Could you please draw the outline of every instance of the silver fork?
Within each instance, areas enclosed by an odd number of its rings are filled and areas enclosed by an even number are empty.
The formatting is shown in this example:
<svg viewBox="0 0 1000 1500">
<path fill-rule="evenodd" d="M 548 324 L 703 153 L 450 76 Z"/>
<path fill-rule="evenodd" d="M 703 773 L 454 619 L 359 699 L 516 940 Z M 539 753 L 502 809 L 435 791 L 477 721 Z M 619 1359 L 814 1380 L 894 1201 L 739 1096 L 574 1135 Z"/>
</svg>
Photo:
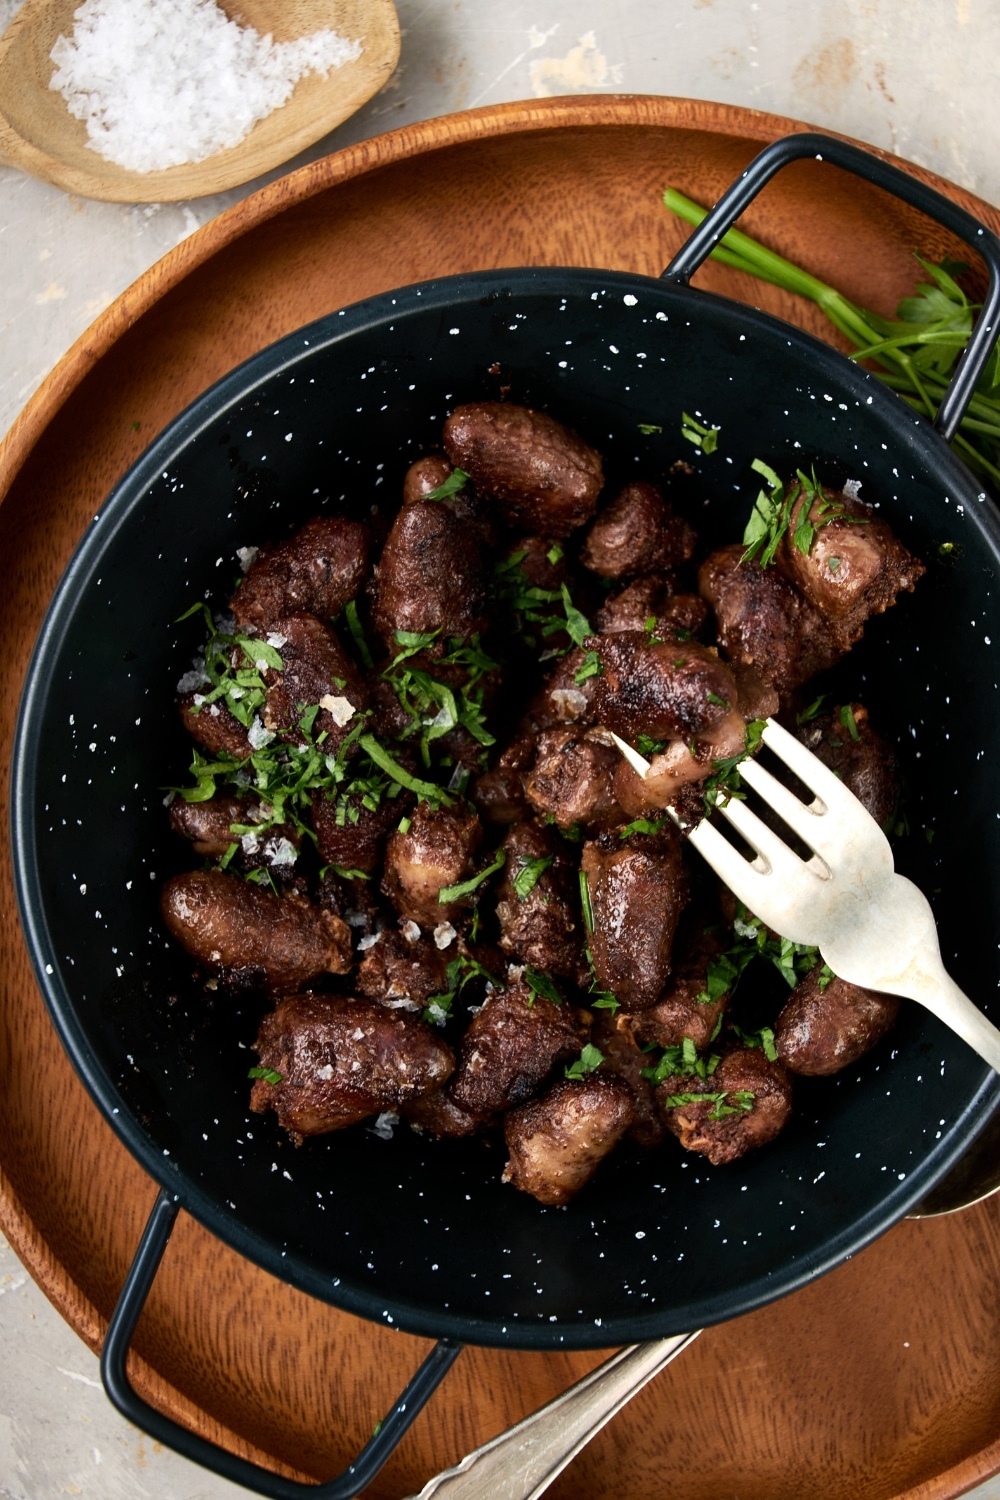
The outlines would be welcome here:
<svg viewBox="0 0 1000 1500">
<path fill-rule="evenodd" d="M 833 973 L 852 984 L 915 999 L 950 1027 L 993 1068 L 1000 1072 L 1000 1033 L 952 980 L 943 966 L 934 918 L 928 900 L 912 882 L 895 872 L 890 842 L 863 805 L 815 755 L 775 721 L 767 719 L 762 741 L 813 794 L 813 801 L 805 804 L 751 755 L 739 763 L 739 775 L 806 845 L 813 857 L 803 861 L 741 798 L 720 796 L 717 808 L 757 855 L 750 862 L 706 819 L 692 830 L 688 839 L 735 895 L 762 923 L 794 942 L 817 947 Z M 651 764 L 616 734 L 614 742 L 640 776 L 646 776 Z"/>
</svg>

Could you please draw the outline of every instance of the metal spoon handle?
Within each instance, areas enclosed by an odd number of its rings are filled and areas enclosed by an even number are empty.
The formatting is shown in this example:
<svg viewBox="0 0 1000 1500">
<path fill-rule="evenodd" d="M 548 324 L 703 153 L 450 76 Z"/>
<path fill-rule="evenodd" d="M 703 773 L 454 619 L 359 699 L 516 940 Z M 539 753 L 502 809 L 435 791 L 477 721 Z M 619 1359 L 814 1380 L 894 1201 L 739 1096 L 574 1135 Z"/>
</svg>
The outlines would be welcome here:
<svg viewBox="0 0 1000 1500">
<path fill-rule="evenodd" d="M 460 1463 L 431 1479 L 414 1500 L 536 1500 L 598 1431 L 636 1394 L 639 1390 L 699 1335 L 695 1332 L 626 1347 L 545 1406 L 465 1457 Z"/>
</svg>

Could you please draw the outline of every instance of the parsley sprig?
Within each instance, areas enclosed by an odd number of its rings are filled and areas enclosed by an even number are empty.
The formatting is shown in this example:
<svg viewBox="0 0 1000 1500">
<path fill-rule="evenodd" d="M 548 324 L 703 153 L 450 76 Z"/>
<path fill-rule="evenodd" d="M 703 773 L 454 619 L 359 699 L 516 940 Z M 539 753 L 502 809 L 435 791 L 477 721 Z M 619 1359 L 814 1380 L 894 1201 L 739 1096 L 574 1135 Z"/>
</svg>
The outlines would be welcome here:
<svg viewBox="0 0 1000 1500">
<path fill-rule="evenodd" d="M 894 318 L 886 318 L 854 303 L 840 292 L 738 230 L 730 230 L 712 253 L 714 259 L 814 302 L 837 331 L 853 344 L 852 359 L 868 362 L 877 377 L 918 412 L 932 420 L 981 307 L 968 299 L 956 279 L 967 267 L 946 257 L 936 264 L 918 254 L 915 258 L 927 279 L 917 283 L 913 294 L 901 299 Z M 972 467 L 1000 485 L 1000 349 L 995 347 L 951 445 Z M 673 188 L 664 193 L 665 206 L 693 225 L 701 223 L 707 211 Z"/>
</svg>

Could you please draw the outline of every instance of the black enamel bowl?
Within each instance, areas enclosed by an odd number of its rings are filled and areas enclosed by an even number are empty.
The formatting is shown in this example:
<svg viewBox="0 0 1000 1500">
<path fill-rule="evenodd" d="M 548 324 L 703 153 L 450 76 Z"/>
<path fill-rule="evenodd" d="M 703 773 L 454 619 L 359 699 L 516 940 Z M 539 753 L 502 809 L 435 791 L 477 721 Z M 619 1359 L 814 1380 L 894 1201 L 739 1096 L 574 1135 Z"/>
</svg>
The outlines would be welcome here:
<svg viewBox="0 0 1000 1500">
<path fill-rule="evenodd" d="M 1000 1079 L 938 1021 L 907 1003 L 889 1040 L 836 1079 L 798 1081 L 794 1121 L 769 1148 L 719 1171 L 670 1144 L 653 1156 L 623 1148 L 567 1209 L 551 1210 L 501 1184 L 497 1150 L 398 1131 L 390 1142 L 361 1127 L 292 1147 L 271 1118 L 249 1115 L 247 1074 L 260 1007 L 207 994 L 162 928 L 156 900 L 163 877 L 185 864 L 163 810 L 164 790 L 184 779 L 191 751 L 174 709 L 174 688 L 198 647 L 198 623 L 177 621 L 196 600 L 226 601 L 238 572 L 237 549 L 282 535 L 317 512 L 392 513 L 407 464 L 438 439 L 448 409 L 508 387 L 510 399 L 553 412 L 605 453 L 610 481 L 662 474 L 679 455 L 696 461 L 705 502 L 694 519 L 703 546 L 739 538 L 758 483 L 749 465 L 761 457 L 781 473 L 812 463 L 826 483 L 855 479 L 929 569 L 915 592 L 869 625 L 843 679 L 897 746 L 907 775 L 909 835 L 899 841 L 899 866 L 932 895 L 946 963 L 961 986 L 997 1019 L 999 925 L 991 902 L 1000 864 L 1000 815 L 993 764 L 1000 733 L 997 512 L 939 434 L 868 374 L 812 338 L 746 307 L 690 290 L 684 272 L 663 280 L 577 269 L 521 270 L 470 275 L 403 289 L 320 320 L 256 356 L 209 390 L 156 440 L 101 508 L 58 589 L 41 632 L 24 694 L 15 753 L 13 842 L 23 924 L 52 1019 L 92 1095 L 133 1154 L 173 1198 L 234 1249 L 318 1298 L 420 1334 L 519 1348 L 601 1348 L 726 1320 L 789 1292 L 853 1254 L 906 1213 L 959 1157 L 1000 1099 Z M 682 410 L 722 425 L 718 452 L 705 458 L 679 440 Z"/>
</svg>

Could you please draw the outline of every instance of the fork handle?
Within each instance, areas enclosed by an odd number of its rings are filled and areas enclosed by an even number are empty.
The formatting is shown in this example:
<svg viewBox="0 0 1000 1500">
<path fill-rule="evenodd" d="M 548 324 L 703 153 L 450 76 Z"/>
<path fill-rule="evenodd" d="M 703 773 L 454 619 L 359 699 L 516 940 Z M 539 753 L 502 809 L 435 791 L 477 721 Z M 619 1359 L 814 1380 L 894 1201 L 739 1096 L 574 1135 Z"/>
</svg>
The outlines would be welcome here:
<svg viewBox="0 0 1000 1500">
<path fill-rule="evenodd" d="M 435 1476 L 413 1500 L 536 1500 L 593 1436 L 649 1381 L 697 1337 L 697 1333 L 687 1333 L 624 1348 L 554 1400 L 470 1454 L 457 1465 Z"/>
<path fill-rule="evenodd" d="M 972 1047 L 994 1070 L 1000 1072 L 1000 1032 L 948 974 L 941 959 L 935 920 L 929 903 L 920 889 L 905 877 L 895 874 L 873 901 L 865 917 L 865 942 L 858 943 L 858 932 L 845 923 L 846 938 L 842 951 L 835 942 L 819 945 L 822 957 L 837 976 L 865 988 L 905 996 L 923 1005 Z"/>
<path fill-rule="evenodd" d="M 1000 1073 L 1000 1031 L 965 994 L 942 967 L 935 973 L 921 972 L 912 989 L 907 991 L 908 996 L 925 1006 L 959 1036 L 996 1071 Z"/>
</svg>

